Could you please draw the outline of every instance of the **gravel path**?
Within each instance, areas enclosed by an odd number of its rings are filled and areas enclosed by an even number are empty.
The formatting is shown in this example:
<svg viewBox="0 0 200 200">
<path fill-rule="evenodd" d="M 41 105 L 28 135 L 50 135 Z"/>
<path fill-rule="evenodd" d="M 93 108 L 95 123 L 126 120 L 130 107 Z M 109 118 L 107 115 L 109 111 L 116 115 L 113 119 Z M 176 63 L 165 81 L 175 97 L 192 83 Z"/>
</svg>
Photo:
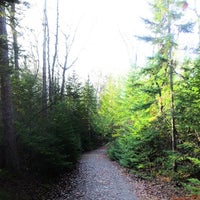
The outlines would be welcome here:
<svg viewBox="0 0 200 200">
<path fill-rule="evenodd" d="M 129 182 L 126 176 L 124 176 L 118 167 L 113 162 L 109 161 L 106 155 L 106 148 L 100 148 L 100 149 L 84 154 L 81 159 L 78 168 L 77 174 L 74 178 L 74 184 L 73 188 L 74 188 L 71 192 L 67 191 L 63 191 L 61 195 L 57 200 L 138 200 L 134 193 L 134 188 Z"/>
<path fill-rule="evenodd" d="M 159 179 L 147 180 L 143 180 L 139 178 L 135 175 L 131 173 L 126 169 L 122 167 L 117 163 L 109 160 L 106 154 L 106 149 L 107 148 L 103 147 L 96 150 L 86 153 L 82 156 L 76 169 L 71 173 L 68 173 L 61 178 L 58 184 L 52 186 L 52 191 L 45 197 L 39 200 L 177 200 L 175 199 L 190 200 L 185 195 L 185 193 L 182 188 L 175 188 L 175 185 L 171 182 L 166 181 L 162 181 Z"/>
</svg>

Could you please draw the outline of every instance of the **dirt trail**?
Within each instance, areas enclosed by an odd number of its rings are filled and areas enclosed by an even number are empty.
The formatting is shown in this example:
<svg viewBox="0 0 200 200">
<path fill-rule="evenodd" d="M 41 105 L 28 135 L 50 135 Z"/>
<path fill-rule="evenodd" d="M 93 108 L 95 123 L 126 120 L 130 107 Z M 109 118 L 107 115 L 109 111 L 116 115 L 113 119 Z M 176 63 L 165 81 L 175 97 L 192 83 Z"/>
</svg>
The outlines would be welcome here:
<svg viewBox="0 0 200 200">
<path fill-rule="evenodd" d="M 69 173 L 63 174 L 55 180 L 44 182 L 37 178 L 30 176 L 22 177 L 15 180 L 5 177 L 7 178 L 0 177 L 0 188 L 4 189 L 13 195 L 13 198 L 8 198 L 18 200 L 24 199 L 41 200 L 196 200 L 200 200 L 200 197 L 190 196 L 179 186 L 177 188 L 176 182 L 169 182 L 167 177 L 160 177 L 149 180 L 144 180 L 133 174 L 128 170 L 122 167 L 116 162 L 110 161 L 106 155 L 106 148 L 104 147 L 97 150 L 84 154 L 77 165 L 76 169 Z"/>
<path fill-rule="evenodd" d="M 59 184 L 54 186 L 52 192 L 45 200 L 112 200 L 168 200 L 181 199 L 186 200 L 191 199 L 185 197 L 183 190 L 180 188 L 177 190 L 174 185 L 170 182 L 164 182 L 156 179 L 151 181 L 143 180 L 139 178 L 133 174 L 129 173 L 126 169 L 122 167 L 117 163 L 109 160 L 106 154 L 106 149 L 107 148 L 103 147 L 96 150 L 84 154 L 81 158 L 78 165 L 76 170 L 72 173 L 63 176 Z"/>
<path fill-rule="evenodd" d="M 106 148 L 100 148 L 100 149 L 84 154 L 81 159 L 78 167 L 78 171 L 76 176 L 74 180 L 74 188 L 69 194 L 69 191 L 63 191 L 61 196 L 57 199 L 60 200 L 101 200 L 139 200 L 134 193 L 134 189 L 130 183 L 126 176 L 124 176 L 120 170 L 113 162 L 109 161 L 106 155 Z"/>
</svg>

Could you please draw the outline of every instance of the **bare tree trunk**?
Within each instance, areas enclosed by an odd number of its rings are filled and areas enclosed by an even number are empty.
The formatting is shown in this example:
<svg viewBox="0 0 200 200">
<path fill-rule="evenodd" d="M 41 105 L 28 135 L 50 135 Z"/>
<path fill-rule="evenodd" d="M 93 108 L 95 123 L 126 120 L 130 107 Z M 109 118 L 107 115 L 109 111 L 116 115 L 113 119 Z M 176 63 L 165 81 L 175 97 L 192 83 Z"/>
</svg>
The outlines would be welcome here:
<svg viewBox="0 0 200 200">
<path fill-rule="evenodd" d="M 63 68 L 62 77 L 61 92 L 61 96 L 65 95 L 64 94 L 65 84 L 65 79 L 66 71 L 72 67 L 78 59 L 77 57 L 75 60 L 69 65 L 71 66 L 67 66 L 68 62 L 68 59 L 69 53 L 67 49 L 69 48 L 66 46 L 66 51 L 65 60 Z"/>
<path fill-rule="evenodd" d="M 46 20 L 47 30 L 47 58 L 48 68 L 48 72 L 49 88 L 49 100 L 51 104 L 52 102 L 52 78 L 51 69 L 50 54 L 50 35 L 49 31 L 50 33 L 49 29 L 48 16 Z"/>
<path fill-rule="evenodd" d="M 65 76 L 67 68 L 68 55 L 68 51 L 66 46 L 66 51 L 65 60 L 63 68 L 62 77 L 61 91 L 61 95 L 62 97 L 64 93 L 65 81 Z"/>
<path fill-rule="evenodd" d="M 8 52 L 7 32 L 6 28 L 5 9 L 4 7 L 0 5 L 0 59 L 0 67 L 1 89 L 1 97 L 2 109 L 1 107 L 2 114 L 2 118 L 4 133 L 4 138 L 3 136 L 4 142 L 4 164 L 6 168 L 15 170 L 19 170 L 19 158 L 17 152 L 17 147 L 16 134 L 14 126 L 14 115 L 12 97 L 12 91 L 10 77 L 9 61 Z"/>
<path fill-rule="evenodd" d="M 47 61 L 46 57 L 47 51 L 46 53 L 47 47 L 46 48 L 47 44 L 47 19 L 46 4 L 46 0 L 45 0 L 44 5 L 44 13 L 43 30 L 43 35 L 44 33 L 43 38 L 43 79 L 42 96 L 42 110 L 44 110 L 44 115 L 47 115 L 47 109 L 46 111 L 47 105 L 47 84 L 46 77 L 47 71 L 46 73 L 47 69 Z"/>
<path fill-rule="evenodd" d="M 14 56 L 14 60 L 15 72 L 16 78 L 19 78 L 19 49 L 17 35 L 16 26 L 16 22 L 15 15 L 16 11 L 15 7 L 15 3 L 11 3 L 11 10 L 10 17 L 11 15 L 10 19 L 11 27 L 13 39 L 13 46 Z"/>
<path fill-rule="evenodd" d="M 76 33 L 77 30 L 76 30 L 71 41 L 72 42 L 69 42 L 70 36 L 71 35 L 66 35 L 65 33 L 64 37 L 65 35 L 66 44 L 66 48 L 65 59 L 63 69 L 62 76 L 61 91 L 61 96 L 63 96 L 64 92 L 65 83 L 65 79 L 66 71 L 72 67 L 76 62 L 78 59 L 79 58 L 74 59 L 70 65 L 68 65 L 68 58 L 73 44 L 75 39 Z"/>
<path fill-rule="evenodd" d="M 58 54 L 58 45 L 59 29 L 59 0 L 57 0 L 57 5 L 56 10 L 57 8 L 56 15 L 56 27 L 55 42 L 54 54 L 53 58 L 52 69 L 51 78 L 50 95 L 49 93 L 50 98 L 49 98 L 51 103 L 52 101 L 53 103 L 53 98 L 55 91 L 54 92 L 55 77 L 54 72 L 55 74 L 55 66 Z"/>
</svg>

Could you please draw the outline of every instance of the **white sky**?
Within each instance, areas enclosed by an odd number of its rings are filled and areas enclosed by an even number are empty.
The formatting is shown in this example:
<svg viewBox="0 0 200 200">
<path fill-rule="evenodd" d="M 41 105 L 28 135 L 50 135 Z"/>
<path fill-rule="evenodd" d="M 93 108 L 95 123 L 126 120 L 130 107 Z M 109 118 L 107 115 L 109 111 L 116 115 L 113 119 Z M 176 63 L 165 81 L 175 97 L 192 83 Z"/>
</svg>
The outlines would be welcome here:
<svg viewBox="0 0 200 200">
<path fill-rule="evenodd" d="M 138 55 L 138 64 L 144 64 L 144 56 L 149 52 L 145 52 L 145 48 L 140 48 L 140 42 L 137 42 L 133 35 L 141 35 L 144 31 L 144 25 L 140 19 L 141 15 L 144 18 L 147 14 L 147 8 L 148 6 L 146 0 L 135 1 L 131 0 L 60 0 L 60 28 L 63 32 L 67 32 L 73 35 L 75 27 L 78 27 L 75 41 L 73 45 L 71 59 L 72 60 L 78 56 L 78 60 L 76 64 L 73 68 L 83 76 L 87 76 L 88 73 L 101 71 L 106 74 L 109 73 L 122 74 L 128 70 L 135 57 L 136 52 Z M 25 14 L 25 20 L 35 31 L 36 37 L 42 39 L 43 34 L 41 24 L 43 12 L 43 3 L 32 0 L 30 2 L 32 6 Z M 56 2 L 55 0 L 47 0 L 49 20 L 50 22 L 50 29 L 54 31 Z M 63 40 L 60 37 L 60 54 L 65 45 Z M 55 40 L 53 36 L 51 40 Z"/>
<path fill-rule="evenodd" d="M 80 67 L 87 68 L 91 71 L 102 70 L 107 73 L 109 72 L 122 73 L 126 71 L 130 68 L 131 57 L 134 57 L 134 55 L 129 55 L 135 53 L 133 49 L 135 44 L 130 40 L 134 40 L 134 35 L 143 33 L 144 28 L 141 22 L 139 22 L 139 15 L 143 14 L 144 10 L 146 10 L 145 0 L 137 1 L 137 4 L 134 4 L 132 0 L 100 0 L 91 0 L 81 1 L 84 2 L 77 11 L 77 4 L 79 6 L 80 0 L 76 0 L 75 5 L 70 4 L 75 7 L 74 11 L 78 14 L 82 12 L 82 23 L 80 28 L 80 32 L 81 35 L 85 33 L 85 39 L 89 35 L 87 41 L 84 46 L 84 51 L 80 55 Z M 140 48 L 135 46 L 135 48 Z"/>
<path fill-rule="evenodd" d="M 151 55 L 151 48 L 145 43 L 135 39 L 134 35 L 149 35 L 140 17 L 147 18 L 150 14 L 149 8 L 147 0 L 141 0 L 137 1 L 131 0 L 60 0 L 60 27 L 61 31 L 73 36 L 75 28 L 78 27 L 75 40 L 70 57 L 71 62 L 78 56 L 78 60 L 72 69 L 76 70 L 81 76 L 87 77 L 88 74 L 95 73 L 102 71 L 104 75 L 110 73 L 119 74 L 123 74 L 129 70 L 137 54 L 137 65 L 144 65 L 146 56 Z M 42 50 L 42 39 L 43 35 L 42 30 L 43 6 L 43 1 L 30 0 L 32 7 L 25 14 L 25 20 L 27 24 L 35 30 L 36 37 L 40 40 L 40 47 Z M 47 0 L 49 21 L 50 26 L 52 43 L 54 43 L 54 39 L 56 0 Z M 60 34 L 60 48 L 58 53 L 60 57 L 65 47 L 65 42 Z"/>
</svg>

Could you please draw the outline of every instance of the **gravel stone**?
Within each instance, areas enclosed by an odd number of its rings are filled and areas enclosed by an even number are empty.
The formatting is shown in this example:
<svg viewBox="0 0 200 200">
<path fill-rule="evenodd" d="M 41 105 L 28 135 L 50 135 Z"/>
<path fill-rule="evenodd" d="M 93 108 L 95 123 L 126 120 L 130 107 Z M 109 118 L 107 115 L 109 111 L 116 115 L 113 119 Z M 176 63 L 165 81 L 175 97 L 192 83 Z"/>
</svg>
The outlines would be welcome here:
<svg viewBox="0 0 200 200">
<path fill-rule="evenodd" d="M 106 155 L 106 148 L 100 148 L 100 149 L 87 153 L 82 156 L 80 160 L 77 168 L 77 172 L 73 182 L 73 186 L 71 191 L 62 191 L 60 196 L 57 200 L 138 200 L 134 192 L 133 186 L 130 182 L 127 177 L 123 175 L 119 168 L 115 164 L 115 163 L 109 160 Z"/>
</svg>

